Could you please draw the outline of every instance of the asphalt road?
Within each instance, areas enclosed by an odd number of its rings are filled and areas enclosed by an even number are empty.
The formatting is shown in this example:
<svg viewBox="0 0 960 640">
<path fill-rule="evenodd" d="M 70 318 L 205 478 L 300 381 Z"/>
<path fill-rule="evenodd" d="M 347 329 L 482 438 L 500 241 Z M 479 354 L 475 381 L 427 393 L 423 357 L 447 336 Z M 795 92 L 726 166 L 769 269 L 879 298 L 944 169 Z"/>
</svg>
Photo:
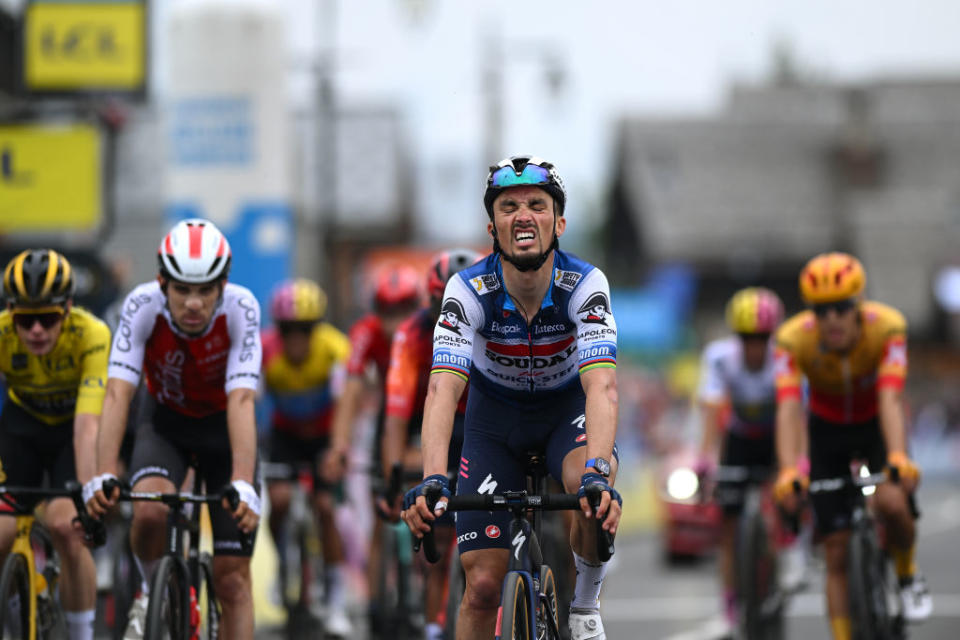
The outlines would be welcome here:
<svg viewBox="0 0 960 640">
<path fill-rule="evenodd" d="M 602 600 L 602 611 L 608 639 L 701 640 L 716 637 L 719 598 L 714 563 L 710 560 L 681 567 L 668 567 L 663 563 L 658 534 L 655 530 L 642 529 L 618 539 L 616 560 L 607 577 Z M 960 531 L 960 479 L 953 477 L 927 480 L 920 495 L 920 504 L 924 515 L 920 523 L 919 565 L 926 575 L 935 600 L 934 616 L 922 625 L 911 627 L 909 636 L 915 640 L 946 640 L 960 637 L 960 558 L 958 538 Z M 822 587 L 822 566 L 815 554 L 809 570 L 810 587 L 791 600 L 788 611 L 788 638 L 807 640 L 829 638 Z M 257 639 L 272 640 L 287 637 L 280 628 L 258 630 Z M 320 638 L 317 626 L 313 626 L 303 637 Z M 361 630 L 363 622 L 358 614 L 355 620 Z"/>
</svg>

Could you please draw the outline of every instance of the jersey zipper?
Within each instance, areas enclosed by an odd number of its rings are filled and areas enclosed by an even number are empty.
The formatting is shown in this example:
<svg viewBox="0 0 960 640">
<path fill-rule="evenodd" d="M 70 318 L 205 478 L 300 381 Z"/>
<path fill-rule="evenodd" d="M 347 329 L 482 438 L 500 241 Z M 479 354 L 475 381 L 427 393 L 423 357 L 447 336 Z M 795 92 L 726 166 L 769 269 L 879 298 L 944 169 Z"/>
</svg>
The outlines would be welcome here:
<svg viewBox="0 0 960 640">
<path fill-rule="evenodd" d="M 533 352 L 532 335 L 528 324 L 528 367 L 529 389 L 531 393 L 534 391 L 533 362 L 534 356 Z"/>
</svg>

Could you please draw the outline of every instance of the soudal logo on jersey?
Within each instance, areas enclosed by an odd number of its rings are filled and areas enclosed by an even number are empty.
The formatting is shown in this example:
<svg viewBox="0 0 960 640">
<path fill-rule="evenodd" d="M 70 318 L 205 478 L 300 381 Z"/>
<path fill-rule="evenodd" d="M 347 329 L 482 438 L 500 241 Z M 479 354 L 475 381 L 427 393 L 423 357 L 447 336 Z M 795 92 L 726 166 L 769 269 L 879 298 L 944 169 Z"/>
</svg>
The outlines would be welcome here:
<svg viewBox="0 0 960 640">
<path fill-rule="evenodd" d="M 605 317 L 610 313 L 610 306 L 606 295 L 602 292 L 594 292 L 584 303 L 578 310 L 578 317 L 582 322 L 600 324 L 606 325 Z"/>
<path fill-rule="evenodd" d="M 500 365 L 508 367 L 517 367 L 525 369 L 532 368 L 542 369 L 562 363 L 577 350 L 573 336 L 569 336 L 559 341 L 545 344 L 501 344 L 490 341 L 486 344 L 485 353 L 486 357 Z"/>
<path fill-rule="evenodd" d="M 448 298 L 443 304 L 438 325 L 460 336 L 460 325 L 471 326 L 466 318 L 466 314 L 462 305 L 456 298 Z"/>
<path fill-rule="evenodd" d="M 495 525 L 488 525 L 485 530 L 485 535 L 489 538 L 494 539 L 498 538 L 501 534 L 501 530 Z"/>
</svg>

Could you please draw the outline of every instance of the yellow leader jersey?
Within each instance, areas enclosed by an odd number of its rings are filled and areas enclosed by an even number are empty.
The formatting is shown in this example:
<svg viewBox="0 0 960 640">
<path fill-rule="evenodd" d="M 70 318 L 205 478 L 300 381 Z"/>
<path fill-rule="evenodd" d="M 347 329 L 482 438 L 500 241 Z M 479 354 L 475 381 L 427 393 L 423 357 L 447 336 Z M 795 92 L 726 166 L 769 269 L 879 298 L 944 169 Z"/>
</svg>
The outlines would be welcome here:
<svg viewBox="0 0 960 640">
<path fill-rule="evenodd" d="M 809 309 L 789 318 L 777 331 L 775 352 L 777 399 L 801 396 L 802 377 L 806 376 L 809 386 L 809 412 L 827 421 L 846 424 L 864 422 L 877 415 L 877 389 L 886 387 L 902 389 L 905 382 L 907 370 L 906 322 L 900 311 L 879 302 L 866 301 L 861 304 L 861 332 L 859 340 L 848 353 L 828 352 L 822 348 L 814 315 Z"/>
<path fill-rule="evenodd" d="M 31 354 L 18 337 L 11 313 L 7 311 L 0 312 L 0 370 L 6 382 L 8 398 L 43 423 L 55 425 L 71 419 L 78 413 L 100 415 L 104 398 L 110 337 L 110 331 L 106 324 L 84 309 L 72 307 L 63 322 L 61 333 L 50 353 L 39 357 Z"/>
</svg>

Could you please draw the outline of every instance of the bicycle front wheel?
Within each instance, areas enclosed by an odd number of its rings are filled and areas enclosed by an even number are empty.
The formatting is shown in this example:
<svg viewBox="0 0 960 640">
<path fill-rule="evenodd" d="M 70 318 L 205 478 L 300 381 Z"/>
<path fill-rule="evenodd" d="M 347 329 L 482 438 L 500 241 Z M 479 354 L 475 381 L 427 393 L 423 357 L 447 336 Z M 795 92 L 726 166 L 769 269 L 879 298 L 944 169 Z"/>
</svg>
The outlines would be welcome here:
<svg viewBox="0 0 960 640">
<path fill-rule="evenodd" d="M 17 640 L 21 639 L 26 640 L 30 637 L 29 582 L 29 572 L 27 559 L 22 553 L 12 553 L 6 559 L 0 572 L 0 630 L 4 639 Z"/>
<path fill-rule="evenodd" d="M 528 598 L 526 585 L 520 573 L 511 572 L 506 575 L 504 583 L 501 602 L 500 623 L 496 636 L 497 640 L 533 640 L 530 636 L 530 615 L 528 605 Z"/>
<path fill-rule="evenodd" d="M 777 637 L 778 619 L 782 614 L 782 608 L 777 600 L 777 559 L 761 511 L 747 508 L 738 523 L 736 554 L 736 592 L 740 607 L 745 637 L 749 640 L 765 640 L 771 637 Z"/>
<path fill-rule="evenodd" d="M 144 636 L 145 640 L 184 640 L 188 639 L 189 615 L 189 601 L 188 582 L 185 564 L 178 559 L 171 556 L 164 556 L 156 568 L 151 584 Z"/>
<path fill-rule="evenodd" d="M 191 604 L 191 629 L 196 628 L 196 637 L 200 640 L 216 640 L 219 636 L 219 632 L 221 616 L 221 609 L 215 594 L 212 566 L 212 560 L 209 554 L 202 553 L 198 565 L 198 573 L 195 597 L 196 605 Z"/>
<path fill-rule="evenodd" d="M 853 636 L 858 640 L 892 640 L 890 620 L 886 597 L 884 558 L 871 531 L 855 530 L 850 538 L 848 550 L 848 588 Z"/>
<path fill-rule="evenodd" d="M 537 618 L 536 627 L 538 640 L 560 640 L 561 629 L 559 625 L 559 602 L 557 592 L 557 587 L 553 571 L 548 565 L 544 564 L 540 569 L 540 582 L 542 597 L 538 593 Z"/>
</svg>

